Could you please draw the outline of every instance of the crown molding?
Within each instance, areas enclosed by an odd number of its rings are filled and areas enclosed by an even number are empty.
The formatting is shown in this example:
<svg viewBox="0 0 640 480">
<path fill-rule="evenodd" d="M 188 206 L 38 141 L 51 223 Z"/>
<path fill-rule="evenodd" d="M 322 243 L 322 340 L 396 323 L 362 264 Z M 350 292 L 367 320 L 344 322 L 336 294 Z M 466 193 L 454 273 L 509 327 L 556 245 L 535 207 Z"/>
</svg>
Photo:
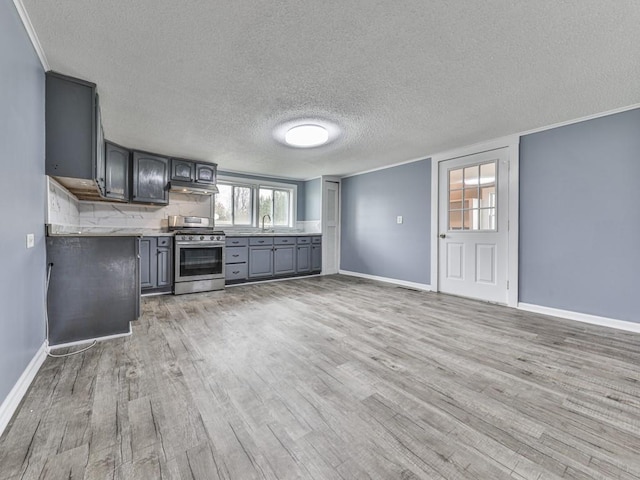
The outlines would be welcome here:
<svg viewBox="0 0 640 480">
<path fill-rule="evenodd" d="M 12 0 L 21 19 L 25 29 L 37 54 L 43 68 L 44 68 L 45 72 L 51 70 L 50 66 L 32 23 L 24 6 L 22 0 Z"/>
</svg>

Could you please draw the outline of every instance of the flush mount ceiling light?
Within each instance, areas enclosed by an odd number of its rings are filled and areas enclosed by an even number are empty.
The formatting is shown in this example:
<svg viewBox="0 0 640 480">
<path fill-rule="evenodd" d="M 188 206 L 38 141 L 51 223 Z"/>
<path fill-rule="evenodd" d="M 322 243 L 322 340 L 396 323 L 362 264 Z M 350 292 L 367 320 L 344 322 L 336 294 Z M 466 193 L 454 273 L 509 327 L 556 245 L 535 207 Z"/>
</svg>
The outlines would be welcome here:
<svg viewBox="0 0 640 480">
<path fill-rule="evenodd" d="M 287 144 L 295 147 L 308 148 L 319 146 L 327 143 L 329 137 L 329 133 L 327 129 L 320 125 L 314 124 L 304 124 L 290 128 L 285 135 L 285 141 Z"/>
<path fill-rule="evenodd" d="M 282 122 L 275 127 L 273 131 L 273 137 L 279 142 L 289 147 L 304 149 L 309 149 L 326 145 L 333 142 L 340 137 L 342 133 L 340 128 L 333 122 L 325 119 L 309 117 L 305 118 L 303 117 Z"/>
</svg>

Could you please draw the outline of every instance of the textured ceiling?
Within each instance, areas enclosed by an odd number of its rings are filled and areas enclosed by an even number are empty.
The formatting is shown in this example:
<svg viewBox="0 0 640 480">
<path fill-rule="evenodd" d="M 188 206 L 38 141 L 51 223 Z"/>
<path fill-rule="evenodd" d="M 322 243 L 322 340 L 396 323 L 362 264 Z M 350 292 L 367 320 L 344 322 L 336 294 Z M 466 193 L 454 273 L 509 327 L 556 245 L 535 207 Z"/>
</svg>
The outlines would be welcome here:
<svg viewBox="0 0 640 480">
<path fill-rule="evenodd" d="M 487 0 L 406 0 L 398 2 L 364 0 L 198 1 L 152 0 L 23 0 L 52 69 L 98 83 L 106 138 L 134 148 L 216 162 L 223 169 L 307 179 L 322 174 L 347 174 L 413 159 L 456 147 L 640 102 L 640 6 L 636 0 Z M 330 120 L 342 127 L 342 136 L 328 146 L 306 150 L 287 148 L 273 139 L 273 131 L 279 124 L 297 118 Z"/>
</svg>

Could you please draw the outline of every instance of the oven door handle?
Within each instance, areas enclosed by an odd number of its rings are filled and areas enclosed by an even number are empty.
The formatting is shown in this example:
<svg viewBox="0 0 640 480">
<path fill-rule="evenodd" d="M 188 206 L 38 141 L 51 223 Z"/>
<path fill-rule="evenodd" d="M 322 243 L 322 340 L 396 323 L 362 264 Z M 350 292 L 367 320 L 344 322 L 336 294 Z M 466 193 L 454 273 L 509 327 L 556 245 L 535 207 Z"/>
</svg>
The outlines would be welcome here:
<svg viewBox="0 0 640 480">
<path fill-rule="evenodd" d="M 210 247 L 208 246 L 220 247 L 225 246 L 225 243 L 221 242 L 176 242 L 176 245 L 196 248 L 197 247 Z"/>
</svg>

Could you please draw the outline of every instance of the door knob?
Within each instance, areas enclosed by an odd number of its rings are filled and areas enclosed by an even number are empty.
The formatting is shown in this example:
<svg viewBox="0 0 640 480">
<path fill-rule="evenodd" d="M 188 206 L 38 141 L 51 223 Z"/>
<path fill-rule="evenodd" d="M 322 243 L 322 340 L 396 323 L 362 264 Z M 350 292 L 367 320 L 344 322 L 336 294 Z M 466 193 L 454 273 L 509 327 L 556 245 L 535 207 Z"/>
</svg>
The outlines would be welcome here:
<svg viewBox="0 0 640 480">
<path fill-rule="evenodd" d="M 444 234 L 441 234 L 438 236 L 442 239 L 446 238 L 446 234 L 442 233 Z"/>
</svg>

